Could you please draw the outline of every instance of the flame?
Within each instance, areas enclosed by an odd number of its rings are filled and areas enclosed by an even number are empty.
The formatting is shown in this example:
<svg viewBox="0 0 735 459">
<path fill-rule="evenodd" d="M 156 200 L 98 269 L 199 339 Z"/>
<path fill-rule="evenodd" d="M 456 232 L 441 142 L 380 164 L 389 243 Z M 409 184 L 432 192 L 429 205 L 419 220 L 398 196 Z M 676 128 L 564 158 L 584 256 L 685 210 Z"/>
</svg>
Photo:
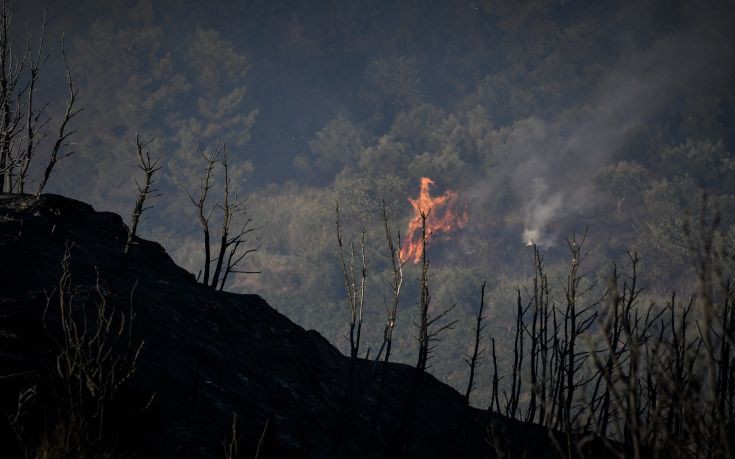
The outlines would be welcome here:
<svg viewBox="0 0 735 459">
<path fill-rule="evenodd" d="M 407 233 L 399 254 L 402 261 L 411 261 L 415 263 L 420 263 L 423 254 L 422 239 L 422 212 L 428 216 L 426 220 L 426 229 L 427 239 L 438 233 L 448 233 L 456 229 L 462 228 L 467 223 L 468 215 L 466 211 L 456 215 L 453 209 L 457 198 L 457 193 L 453 191 L 448 191 L 444 194 L 433 198 L 429 193 L 430 186 L 436 183 L 428 177 L 422 177 L 420 183 L 420 192 L 417 199 L 408 199 L 414 209 L 415 215 L 409 222 Z"/>
</svg>

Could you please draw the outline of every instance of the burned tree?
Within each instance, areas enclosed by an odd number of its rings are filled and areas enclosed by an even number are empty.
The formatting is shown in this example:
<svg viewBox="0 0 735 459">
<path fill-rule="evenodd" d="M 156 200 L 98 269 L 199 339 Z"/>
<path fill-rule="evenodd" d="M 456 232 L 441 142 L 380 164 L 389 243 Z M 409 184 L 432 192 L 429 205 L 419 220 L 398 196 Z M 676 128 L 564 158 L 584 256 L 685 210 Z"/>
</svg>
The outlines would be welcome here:
<svg viewBox="0 0 735 459">
<path fill-rule="evenodd" d="M 197 210 L 197 215 L 203 234 L 204 255 L 203 278 L 201 270 L 199 278 L 204 285 L 213 290 L 223 290 L 227 280 L 230 274 L 245 273 L 251 274 L 260 272 L 239 269 L 239 264 L 257 249 L 246 248 L 247 237 L 257 229 L 253 226 L 253 219 L 248 214 L 246 204 L 248 199 L 239 197 L 233 190 L 227 153 L 226 144 L 220 148 L 219 140 L 210 154 L 197 144 L 197 151 L 206 163 L 204 172 L 200 179 L 199 195 L 196 199 L 189 193 L 189 198 Z M 223 196 L 222 202 L 212 205 L 208 205 L 210 191 L 214 185 L 213 180 L 213 173 L 218 163 L 222 165 L 224 175 Z M 222 224 L 216 258 L 212 259 L 212 247 L 210 221 L 217 209 L 222 213 Z M 210 280 L 210 267 L 211 263 L 215 263 L 215 268 Z"/>
<path fill-rule="evenodd" d="M 14 152 L 19 146 L 16 140 L 21 131 L 22 112 L 20 100 L 25 89 L 20 87 L 22 74 L 26 63 L 25 57 L 19 58 L 14 52 L 12 38 L 12 10 L 7 0 L 3 0 L 0 4 L 0 192 L 13 192 L 13 186 L 12 178 L 14 170 L 18 165 L 18 159 Z"/>
<path fill-rule="evenodd" d="M 733 383 L 735 360 L 732 353 L 735 332 L 734 293 L 728 277 L 732 259 L 727 245 L 718 240 L 718 217 L 705 216 L 704 211 L 699 218 L 698 231 L 690 235 L 700 293 L 681 301 L 674 292 L 663 305 L 643 301 L 638 254 L 628 253 L 630 269 L 622 274 L 614 264 L 609 285 L 597 296 L 588 294 L 594 288 L 581 271 L 583 241 L 568 240 L 571 257 L 559 308 L 551 299 L 540 253 L 534 249 L 535 272 L 529 307 L 517 294 L 515 347 L 510 392 L 506 397 L 506 414 L 516 417 L 523 404 L 528 404 L 524 420 L 544 426 L 559 456 L 588 456 L 593 450 L 623 457 L 730 457 L 735 449 L 732 418 L 735 406 Z M 494 358 L 489 411 L 500 410 L 498 365 Z M 524 334 L 532 339 L 530 347 L 521 345 Z M 533 315 L 529 324 L 526 315 L 531 307 Z M 517 390 L 522 383 L 526 391 Z"/>
<path fill-rule="evenodd" d="M 589 352 L 580 349 L 578 345 L 578 338 L 589 329 L 597 317 L 596 308 L 600 302 L 592 302 L 587 305 L 580 304 L 583 297 L 593 289 L 592 285 L 585 287 L 580 284 L 586 275 L 579 271 L 585 255 L 583 249 L 587 234 L 586 231 L 579 243 L 575 236 L 567 241 L 570 253 L 569 271 L 563 289 L 566 306 L 561 315 L 563 330 L 557 351 L 558 355 L 556 374 L 557 380 L 556 427 L 561 426 L 566 433 L 571 432 L 576 421 L 583 408 L 574 405 L 575 397 L 578 390 L 587 384 L 580 372 L 589 356 Z"/>
<path fill-rule="evenodd" d="M 143 151 L 152 143 L 153 139 L 145 141 L 136 133 L 136 146 L 139 163 L 138 168 L 143 171 L 144 176 L 142 184 L 133 177 L 138 192 L 138 196 L 131 215 L 131 220 L 126 243 L 124 249 L 124 256 L 126 261 L 131 249 L 137 230 L 141 215 L 153 206 L 145 206 L 145 200 L 158 191 L 154 187 L 153 175 L 160 170 L 159 161 L 151 159 L 149 151 Z"/>
<path fill-rule="evenodd" d="M 539 414 L 538 423 L 544 425 L 546 418 L 546 413 L 548 402 L 548 374 L 550 370 L 549 339 L 549 293 L 548 280 L 544 270 L 543 259 L 535 243 L 533 247 L 534 260 L 533 296 L 531 301 L 533 305 L 533 315 L 530 333 L 531 340 L 530 371 L 530 380 L 531 395 L 526 420 L 533 421 L 537 409 Z"/>
<path fill-rule="evenodd" d="M 202 228 L 204 241 L 204 255 L 205 255 L 203 268 L 204 272 L 201 280 L 203 284 L 209 285 L 209 275 L 211 256 L 211 246 L 209 222 L 215 209 L 214 205 L 207 210 L 206 208 L 208 195 L 212 186 L 212 173 L 218 161 L 219 149 L 219 141 L 211 154 L 202 149 L 199 144 L 196 145 L 198 154 L 206 161 L 205 171 L 200 180 L 199 198 L 195 199 L 190 193 L 188 195 L 191 201 L 196 207 L 199 222 Z"/>
<path fill-rule="evenodd" d="M 349 335 L 350 351 L 350 356 L 353 361 L 358 357 L 361 335 L 364 307 L 365 288 L 367 273 L 367 268 L 365 260 L 365 228 L 362 229 L 361 238 L 361 256 L 360 281 L 358 286 L 357 278 L 355 272 L 355 250 L 354 243 L 349 244 L 351 249 L 349 265 L 345 260 L 340 221 L 339 203 L 336 203 L 336 225 L 338 252 L 343 273 L 347 298 L 351 313 L 349 325 L 350 329 Z"/>
<path fill-rule="evenodd" d="M 247 214 L 247 197 L 242 198 L 233 192 L 230 174 L 226 145 L 224 145 L 222 158 L 221 162 L 224 170 L 224 194 L 222 204 L 217 205 L 223 213 L 219 251 L 216 261 L 215 269 L 210 286 L 213 289 L 223 290 L 229 274 L 234 273 L 254 274 L 258 271 L 252 271 L 240 270 L 238 267 L 241 261 L 248 255 L 256 251 L 242 247 L 247 241 L 247 236 L 255 231 L 252 217 Z M 235 230 L 235 223 L 239 224 Z"/>
<path fill-rule="evenodd" d="M 387 310 L 387 321 L 384 330 L 383 342 L 376 358 L 376 361 L 380 360 L 383 350 L 385 350 L 384 362 L 388 362 L 390 357 L 392 342 L 392 337 L 397 317 L 397 312 L 401 290 L 403 282 L 403 267 L 406 262 L 400 259 L 401 236 L 399 231 L 398 235 L 397 246 L 394 242 L 393 235 L 389 225 L 385 203 L 383 200 L 383 219 L 386 236 L 386 240 L 392 275 L 391 286 L 392 299 L 390 307 Z"/>
<path fill-rule="evenodd" d="M 476 317 L 476 321 L 474 333 L 475 337 L 474 341 L 473 352 L 471 356 L 465 354 L 465 361 L 469 367 L 469 379 L 465 394 L 465 402 L 469 404 L 470 396 L 475 387 L 474 381 L 476 366 L 485 350 L 484 348 L 480 349 L 481 337 L 486 325 L 483 321 L 487 318 L 483 315 L 485 302 L 485 292 L 486 282 L 483 282 L 481 289 L 481 297 L 480 306 Z"/>
<path fill-rule="evenodd" d="M 36 86 L 43 66 L 50 56 L 43 51 L 45 37 L 46 21 L 44 17 L 40 34 L 38 47 L 35 54 L 32 47 L 30 31 L 27 35 L 27 58 L 30 74 L 30 78 L 28 85 L 26 124 L 26 149 L 20 160 L 17 187 L 18 193 L 23 194 L 25 189 L 25 185 L 27 180 L 28 170 L 32 160 L 37 146 L 46 135 L 43 129 L 51 119 L 47 117 L 43 120 L 45 109 L 48 104 L 43 105 L 39 108 L 35 107 L 35 100 Z"/>
<path fill-rule="evenodd" d="M 421 247 L 422 251 L 421 258 L 421 276 L 420 280 L 419 313 L 418 335 L 419 351 L 416 367 L 420 376 L 427 368 L 427 363 L 435 347 L 435 343 L 440 340 L 439 336 L 443 331 L 453 328 L 457 321 L 455 320 L 433 328 L 444 319 L 457 305 L 454 304 L 433 317 L 430 313 L 430 307 L 431 297 L 429 289 L 429 262 L 426 247 L 426 243 L 430 233 L 427 232 L 427 219 L 430 212 L 420 211 L 421 227 Z"/>
<path fill-rule="evenodd" d="M 490 399 L 490 403 L 488 407 L 488 411 L 496 413 L 500 413 L 499 390 L 499 384 L 501 379 L 498 374 L 498 366 L 497 361 L 495 340 L 492 336 L 491 339 L 492 359 L 493 365 L 492 386 L 492 390 Z"/>
<path fill-rule="evenodd" d="M 72 77 L 71 69 L 67 59 L 64 47 L 64 41 L 62 36 L 62 55 L 68 87 L 68 95 L 65 113 L 58 127 L 58 133 L 55 140 L 50 157 L 45 169 L 36 194 L 38 198 L 42 193 L 57 162 L 72 155 L 74 151 L 65 149 L 72 145 L 68 139 L 77 132 L 74 130 L 68 131 L 68 123 L 84 109 L 84 107 L 77 107 L 78 89 L 74 84 Z"/>
<path fill-rule="evenodd" d="M 47 23 L 44 15 L 39 34 L 37 46 L 33 45 L 30 24 L 26 34 L 26 49 L 21 53 L 16 52 L 12 38 L 13 11 L 8 0 L 0 0 L 0 192 L 25 193 L 27 186 L 30 168 L 40 143 L 47 135 L 45 128 L 52 119 L 45 114 L 48 103 L 38 105 L 37 96 L 38 83 L 43 68 L 50 57 L 44 50 Z M 41 195 L 58 161 L 72 155 L 70 138 L 77 131 L 69 130 L 69 122 L 84 109 L 78 106 L 78 89 L 73 82 L 71 70 L 65 51 L 63 35 L 61 41 L 61 55 L 65 71 L 68 93 L 65 112 L 58 126 L 57 133 L 51 149 L 51 153 L 35 193 L 37 197 Z"/>
<path fill-rule="evenodd" d="M 514 418 L 519 408 L 519 404 L 523 379 L 522 378 L 522 369 L 524 353 L 524 332 L 525 326 L 523 317 L 527 309 L 522 306 L 520 289 L 516 287 L 516 311 L 515 332 L 513 352 L 513 363 L 510 396 L 504 391 L 505 405 L 505 412 L 508 417 Z"/>
</svg>

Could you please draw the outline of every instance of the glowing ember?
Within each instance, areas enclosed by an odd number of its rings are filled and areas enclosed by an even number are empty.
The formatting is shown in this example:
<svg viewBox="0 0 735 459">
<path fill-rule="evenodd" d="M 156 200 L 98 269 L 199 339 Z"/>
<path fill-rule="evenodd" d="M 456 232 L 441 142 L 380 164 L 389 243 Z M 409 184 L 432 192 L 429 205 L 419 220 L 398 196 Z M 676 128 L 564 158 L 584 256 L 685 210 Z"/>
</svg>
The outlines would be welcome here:
<svg viewBox="0 0 735 459">
<path fill-rule="evenodd" d="M 467 211 L 457 215 L 453 209 L 457 199 L 457 193 L 449 190 L 445 194 L 435 197 L 430 196 L 429 189 L 434 183 L 430 178 L 422 177 L 420 184 L 420 192 L 419 197 L 415 199 L 409 198 L 409 201 L 414 209 L 415 215 L 409 222 L 407 233 L 400 252 L 400 260 L 420 263 L 423 253 L 421 240 L 422 234 L 422 223 L 421 216 L 422 212 L 428 215 L 426 222 L 427 239 L 438 233 L 448 233 L 464 226 L 468 218 Z"/>
</svg>

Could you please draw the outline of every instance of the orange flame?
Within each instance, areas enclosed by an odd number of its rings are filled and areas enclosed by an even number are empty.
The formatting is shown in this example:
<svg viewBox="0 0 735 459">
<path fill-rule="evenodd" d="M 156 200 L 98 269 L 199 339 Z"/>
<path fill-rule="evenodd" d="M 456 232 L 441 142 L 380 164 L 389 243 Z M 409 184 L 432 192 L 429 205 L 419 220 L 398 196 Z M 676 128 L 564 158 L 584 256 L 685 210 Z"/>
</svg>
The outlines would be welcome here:
<svg viewBox="0 0 735 459">
<path fill-rule="evenodd" d="M 423 256 L 422 237 L 422 214 L 427 215 L 426 222 L 426 233 L 428 238 L 438 233 L 448 233 L 464 226 L 468 218 L 467 211 L 459 215 L 454 213 L 453 208 L 457 198 L 457 193 L 449 190 L 445 194 L 435 197 L 430 196 L 429 189 L 435 182 L 426 177 L 422 177 L 420 183 L 420 193 L 417 199 L 409 198 L 409 201 L 414 209 L 415 215 L 409 222 L 407 233 L 399 254 L 402 261 L 411 261 L 418 264 Z"/>
</svg>

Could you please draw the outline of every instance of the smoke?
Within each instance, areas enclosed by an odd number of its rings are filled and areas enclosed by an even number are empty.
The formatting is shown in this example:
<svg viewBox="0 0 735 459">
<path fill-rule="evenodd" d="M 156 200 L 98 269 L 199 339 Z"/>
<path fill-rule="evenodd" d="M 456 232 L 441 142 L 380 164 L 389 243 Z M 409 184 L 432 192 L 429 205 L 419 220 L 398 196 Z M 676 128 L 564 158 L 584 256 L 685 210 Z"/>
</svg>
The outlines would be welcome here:
<svg viewBox="0 0 735 459">
<path fill-rule="evenodd" d="M 531 245 L 535 243 L 541 246 L 548 245 L 552 239 L 546 237 L 543 231 L 554 216 L 560 212 L 564 201 L 563 195 L 559 193 L 548 194 L 549 187 L 545 180 L 541 177 L 536 177 L 531 184 L 533 191 L 533 199 L 528 205 L 524 212 L 526 217 L 523 235 L 523 242 L 527 245 Z"/>
<path fill-rule="evenodd" d="M 577 100 L 567 106 L 559 106 L 540 112 L 495 131 L 492 140 L 493 155 L 499 159 L 483 181 L 472 189 L 473 193 L 487 199 L 502 187 L 511 186 L 510 193 L 520 201 L 518 208 L 523 225 L 519 240 L 526 244 L 533 242 L 542 246 L 553 246 L 560 237 L 553 224 L 573 215 L 583 214 L 602 199 L 595 186 L 595 178 L 600 167 L 614 161 L 633 133 L 676 111 L 685 96 L 702 92 L 731 78 L 735 54 L 726 37 L 732 34 L 728 20 L 719 20 L 715 10 L 694 16 L 687 25 L 642 47 L 626 50 L 602 78 Z"/>
</svg>

